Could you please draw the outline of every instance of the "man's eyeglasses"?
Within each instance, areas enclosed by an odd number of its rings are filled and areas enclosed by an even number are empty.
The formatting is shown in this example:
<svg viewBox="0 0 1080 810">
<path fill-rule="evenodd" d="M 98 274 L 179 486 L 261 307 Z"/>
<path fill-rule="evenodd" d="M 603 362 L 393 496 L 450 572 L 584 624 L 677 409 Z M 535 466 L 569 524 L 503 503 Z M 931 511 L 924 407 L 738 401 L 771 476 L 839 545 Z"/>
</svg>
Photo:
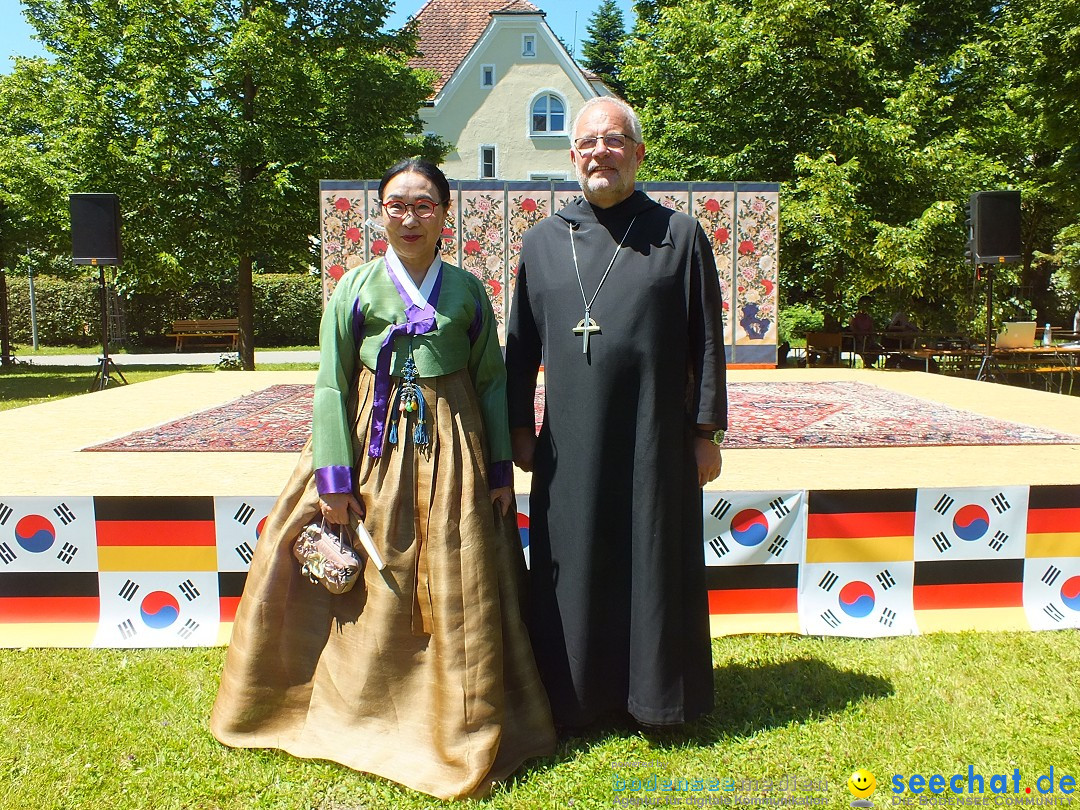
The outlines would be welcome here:
<svg viewBox="0 0 1080 810">
<path fill-rule="evenodd" d="M 614 133 L 598 137 L 594 136 L 578 138 L 574 142 L 575 147 L 579 153 L 588 153 L 593 151 L 601 140 L 608 149 L 617 150 L 623 149 L 626 145 L 627 141 L 636 142 L 633 138 L 624 134 Z"/>
<path fill-rule="evenodd" d="M 409 204 L 399 200 L 394 200 L 381 204 L 388 216 L 395 219 L 403 219 L 411 209 L 416 218 L 425 219 L 432 217 L 440 205 L 434 201 L 429 199 L 421 199 Z"/>
</svg>

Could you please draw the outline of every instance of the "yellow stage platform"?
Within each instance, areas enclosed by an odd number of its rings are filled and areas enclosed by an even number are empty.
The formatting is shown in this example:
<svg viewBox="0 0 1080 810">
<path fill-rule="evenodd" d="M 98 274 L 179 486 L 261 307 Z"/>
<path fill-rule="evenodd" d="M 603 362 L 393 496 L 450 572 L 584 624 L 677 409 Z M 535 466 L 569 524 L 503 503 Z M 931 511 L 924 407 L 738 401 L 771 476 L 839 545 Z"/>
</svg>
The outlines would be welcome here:
<svg viewBox="0 0 1080 810">
<path fill-rule="evenodd" d="M 777 632 L 872 636 L 960 629 L 1044 629 L 1080 626 L 1080 445 L 1025 445 L 1014 446 L 727 450 L 722 477 L 706 489 L 704 542 L 714 634 Z M 313 382 L 314 371 L 188 373 L 0 413 L 6 463 L 0 469 L 0 646 L 181 646 L 225 643 L 261 521 L 292 469 L 293 453 L 139 452 L 85 452 L 81 449 L 213 407 L 275 384 Z M 1080 433 L 1080 398 L 923 373 L 838 369 L 732 370 L 732 381 L 858 381 L 984 415 L 1063 432 Z M 516 473 L 523 528 L 527 525 L 529 476 Z M 732 429 L 751 434 L 754 425 L 732 425 Z"/>
</svg>

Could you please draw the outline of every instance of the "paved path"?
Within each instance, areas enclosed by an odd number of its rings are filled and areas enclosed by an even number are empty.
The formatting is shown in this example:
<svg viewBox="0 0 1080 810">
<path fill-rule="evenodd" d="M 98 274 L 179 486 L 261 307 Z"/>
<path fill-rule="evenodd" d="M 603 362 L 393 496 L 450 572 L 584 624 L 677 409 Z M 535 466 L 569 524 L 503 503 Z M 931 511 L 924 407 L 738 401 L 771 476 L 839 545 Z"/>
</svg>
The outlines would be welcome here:
<svg viewBox="0 0 1080 810">
<path fill-rule="evenodd" d="M 122 353 L 109 355 L 114 364 L 121 369 L 127 366 L 216 365 L 222 356 L 223 352 L 165 352 L 161 353 L 135 354 Z M 64 355 L 17 356 L 18 362 L 41 366 L 97 366 L 101 356 L 101 354 Z M 256 351 L 255 358 L 256 368 L 261 363 L 318 363 L 319 354 L 317 350 L 298 351 L 285 351 L 263 350 Z"/>
</svg>

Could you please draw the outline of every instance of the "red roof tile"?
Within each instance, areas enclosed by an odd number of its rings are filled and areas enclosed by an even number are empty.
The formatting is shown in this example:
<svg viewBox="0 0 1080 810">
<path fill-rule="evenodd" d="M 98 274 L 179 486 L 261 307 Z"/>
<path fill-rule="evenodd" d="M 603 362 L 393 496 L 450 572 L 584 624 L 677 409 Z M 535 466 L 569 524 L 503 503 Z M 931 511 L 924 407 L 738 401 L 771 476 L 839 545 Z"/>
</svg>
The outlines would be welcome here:
<svg viewBox="0 0 1080 810">
<path fill-rule="evenodd" d="M 414 18 L 418 30 L 421 55 L 409 61 L 411 67 L 429 69 L 440 75 L 434 85 L 434 93 L 438 93 L 464 59 L 483 33 L 490 21 L 492 12 L 519 13 L 543 13 L 539 8 L 526 0 L 428 0 Z"/>
</svg>

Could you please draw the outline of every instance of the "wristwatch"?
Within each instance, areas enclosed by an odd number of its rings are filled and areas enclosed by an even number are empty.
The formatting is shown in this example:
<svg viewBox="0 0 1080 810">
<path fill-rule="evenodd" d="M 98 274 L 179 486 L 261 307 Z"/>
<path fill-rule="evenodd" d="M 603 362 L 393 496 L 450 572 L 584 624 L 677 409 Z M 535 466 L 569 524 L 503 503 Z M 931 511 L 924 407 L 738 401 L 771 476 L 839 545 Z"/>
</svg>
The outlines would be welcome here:
<svg viewBox="0 0 1080 810">
<path fill-rule="evenodd" d="M 696 436 L 707 440 L 718 446 L 722 444 L 725 436 L 725 429 L 717 429 L 713 430 L 694 427 L 693 431 Z"/>
</svg>

